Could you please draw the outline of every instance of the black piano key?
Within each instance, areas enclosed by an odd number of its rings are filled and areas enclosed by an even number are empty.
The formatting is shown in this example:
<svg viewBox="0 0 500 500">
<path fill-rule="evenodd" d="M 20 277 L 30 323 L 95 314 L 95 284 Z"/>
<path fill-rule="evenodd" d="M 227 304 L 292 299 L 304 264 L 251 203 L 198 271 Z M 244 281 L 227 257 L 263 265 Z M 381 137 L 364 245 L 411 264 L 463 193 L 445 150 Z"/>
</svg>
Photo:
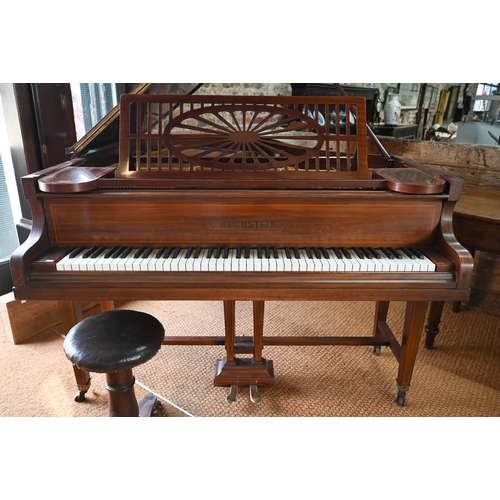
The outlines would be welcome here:
<svg viewBox="0 0 500 500">
<path fill-rule="evenodd" d="M 199 258 L 202 248 L 199 246 L 197 246 L 194 251 L 193 258 L 197 259 L 198 258 Z"/>
<path fill-rule="evenodd" d="M 236 250 L 236 257 L 237 259 L 241 259 L 241 249 L 242 251 L 241 247 L 237 247 Z"/>
<path fill-rule="evenodd" d="M 153 251 L 153 248 L 151 247 L 147 247 L 144 252 L 141 256 L 142 258 L 146 258 L 150 256 Z"/>
<path fill-rule="evenodd" d="M 181 247 L 174 247 L 174 248 L 171 255 L 172 258 L 177 258 L 181 250 Z"/>
<path fill-rule="evenodd" d="M 403 258 L 401 254 L 396 251 L 397 250 L 392 247 L 388 247 L 390 248 L 388 250 L 392 253 L 393 253 L 396 258 L 401 259 Z"/>
<path fill-rule="evenodd" d="M 105 254 L 104 253 L 104 258 L 107 259 L 111 257 L 115 251 L 116 251 L 117 247 L 112 247 L 111 249 L 107 250 Z"/>
<path fill-rule="evenodd" d="M 343 259 L 344 255 L 345 254 L 341 251 L 342 250 L 335 247 L 332 247 L 331 249 L 334 253 L 337 258 L 339 259 Z M 347 250 L 345 253 L 347 254 Z"/>
<path fill-rule="evenodd" d="M 125 249 L 125 247 L 121 246 L 122 247 L 118 247 L 112 255 L 111 258 L 115 259 L 118 258 Z"/>
<path fill-rule="evenodd" d="M 359 250 L 361 250 L 366 257 L 366 258 L 371 259 L 373 259 L 373 255 L 365 248 L 363 247 Z"/>
<path fill-rule="evenodd" d="M 273 256 L 275 259 L 279 259 L 279 255 L 277 247 L 273 246 L 271 248 Z"/>
<path fill-rule="evenodd" d="M 124 258 L 128 256 L 132 250 L 132 247 L 129 246 L 124 249 L 120 256 L 122 258 Z"/>
<path fill-rule="evenodd" d="M 380 259 L 381 257 L 377 250 L 372 247 L 368 247 L 367 249 L 376 259 Z"/>
<path fill-rule="evenodd" d="M 144 247 L 139 247 L 141 248 L 138 248 L 134 255 L 134 258 L 139 258 L 141 256 L 145 249 Z"/>
<path fill-rule="evenodd" d="M 245 259 L 249 259 L 250 257 L 250 247 L 245 247 L 244 252 L 244 257 Z"/>
<path fill-rule="evenodd" d="M 409 248 L 403 248 L 401 249 L 405 255 L 411 259 L 416 259 L 417 257 L 416 255 L 410 252 L 411 251 L 407 249 Z"/>
<path fill-rule="evenodd" d="M 186 252 L 184 256 L 184 258 L 190 258 L 193 252 L 193 247 L 191 246 L 189 247 L 188 247 Z"/>
<path fill-rule="evenodd" d="M 222 246 L 218 245 L 215 250 L 215 255 L 213 256 L 217 259 L 220 258 L 221 254 L 221 247 Z"/>
<path fill-rule="evenodd" d="M 224 259 L 228 259 L 229 258 L 229 254 L 230 250 L 229 246 L 224 246 L 223 248 L 223 252 L 222 256 Z"/>
<path fill-rule="evenodd" d="M 161 247 L 157 250 L 157 251 L 155 255 L 155 258 L 161 258 L 162 255 L 165 250 L 165 247 L 163 246 Z"/>
<path fill-rule="evenodd" d="M 76 257 L 76 255 L 77 255 L 84 250 L 84 247 L 78 247 L 70 252 L 69 257 L 72 258 Z"/>
<path fill-rule="evenodd" d="M 100 256 L 104 249 L 104 247 L 98 247 L 100 248 L 96 248 L 90 255 L 90 258 L 92 259 L 96 259 L 95 258 Z"/>
<path fill-rule="evenodd" d="M 409 250 L 405 248 L 401 248 L 401 251 L 411 259 L 416 259 L 416 256 L 409 251 Z"/>
<path fill-rule="evenodd" d="M 271 254 L 269 246 L 266 246 L 264 249 L 265 257 L 266 259 L 270 259 L 271 258 Z"/>
<path fill-rule="evenodd" d="M 285 254 L 288 259 L 291 259 L 292 257 L 291 252 L 289 247 L 285 247 Z"/>
<path fill-rule="evenodd" d="M 207 258 L 212 258 L 212 256 L 214 249 L 213 247 L 208 247 L 207 250 Z"/>
<path fill-rule="evenodd" d="M 330 257 L 329 253 L 328 252 L 325 247 L 320 247 L 320 251 L 321 251 L 323 256 L 325 259 L 329 259 Z"/>
<path fill-rule="evenodd" d="M 83 253 L 82 256 L 84 258 L 89 258 L 96 249 L 96 247 L 92 247 Z"/>
<path fill-rule="evenodd" d="M 308 247 L 307 246 L 304 250 L 308 258 L 312 259 L 313 257 L 313 255 L 311 249 Z"/>
<path fill-rule="evenodd" d="M 314 254 L 317 259 L 321 259 L 322 257 L 322 255 L 320 251 L 317 247 L 313 247 L 312 249 Z"/>
<path fill-rule="evenodd" d="M 351 259 L 352 257 L 351 253 L 344 247 L 341 247 L 340 249 L 341 251 L 347 259 Z"/>
<path fill-rule="evenodd" d="M 292 250 L 296 259 L 300 259 L 301 257 L 301 255 L 299 249 L 295 247 L 293 247 Z"/>
<path fill-rule="evenodd" d="M 172 246 L 168 246 L 163 253 L 162 257 L 165 258 L 169 258 L 173 250 L 173 248 Z"/>
<path fill-rule="evenodd" d="M 365 257 L 363 252 L 358 248 L 357 247 L 353 248 L 353 249 L 356 254 L 360 259 L 364 259 L 364 257 Z"/>
<path fill-rule="evenodd" d="M 415 248 L 410 248 L 409 250 L 414 253 L 415 256 L 420 259 L 425 259 L 425 258 L 424 254 L 417 249 Z"/>
<path fill-rule="evenodd" d="M 257 247 L 257 257 L 258 259 L 262 259 L 262 247 Z"/>
<path fill-rule="evenodd" d="M 381 248 L 380 250 L 384 253 L 386 257 L 390 259 L 394 259 L 395 258 L 394 254 L 389 251 L 389 250 L 385 248 Z"/>
</svg>

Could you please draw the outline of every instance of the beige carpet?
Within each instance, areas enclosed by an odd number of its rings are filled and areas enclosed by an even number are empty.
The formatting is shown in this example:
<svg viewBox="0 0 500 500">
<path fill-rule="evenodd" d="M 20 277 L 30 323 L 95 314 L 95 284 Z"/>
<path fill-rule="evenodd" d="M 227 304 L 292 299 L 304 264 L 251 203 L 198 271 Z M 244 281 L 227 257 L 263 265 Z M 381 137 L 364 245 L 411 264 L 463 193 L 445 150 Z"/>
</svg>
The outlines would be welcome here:
<svg viewBox="0 0 500 500">
<path fill-rule="evenodd" d="M 134 370 L 137 381 L 136 393 L 139 399 L 150 390 L 158 394 L 165 407 L 159 416 L 237 417 L 368 416 L 392 417 L 409 416 L 500 416 L 500 317 L 469 309 L 455 315 L 447 303 L 434 350 L 420 349 L 406 405 L 400 408 L 395 402 L 397 363 L 389 349 L 382 348 L 382 356 L 374 356 L 371 347 L 329 346 L 313 347 L 273 346 L 264 348 L 264 356 L 274 361 L 275 387 L 260 389 L 264 401 L 257 405 L 250 402 L 247 388 L 240 389 L 238 400 L 231 405 L 225 402 L 227 388 L 213 387 L 215 361 L 224 356 L 223 346 L 166 346 L 148 363 Z M 107 398 L 103 375 L 94 373 L 91 388 L 84 403 L 74 402 L 75 387 L 72 369 L 62 350 L 63 339 L 55 328 L 43 333 L 20 345 L 11 345 L 3 336 L 0 345 L 0 396 L 2 416 L 107 416 Z M 268 302 L 266 308 L 264 332 L 269 335 L 371 335 L 374 303 Z M 167 335 L 223 335 L 222 304 L 217 302 L 131 302 L 120 307 L 151 312 L 163 322 Z M 251 303 L 237 303 L 237 335 L 252 335 Z M 401 332 L 403 303 L 393 303 L 389 315 L 389 323 L 395 332 Z"/>
</svg>

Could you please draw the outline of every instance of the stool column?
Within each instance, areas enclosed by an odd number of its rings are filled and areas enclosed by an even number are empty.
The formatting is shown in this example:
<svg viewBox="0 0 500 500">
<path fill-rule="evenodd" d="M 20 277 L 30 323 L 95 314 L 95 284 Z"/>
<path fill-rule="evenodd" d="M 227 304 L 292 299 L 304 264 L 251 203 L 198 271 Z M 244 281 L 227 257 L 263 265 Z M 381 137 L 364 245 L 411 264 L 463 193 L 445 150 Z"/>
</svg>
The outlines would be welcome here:
<svg viewBox="0 0 500 500">
<path fill-rule="evenodd" d="M 113 373 L 106 373 L 106 388 L 109 394 L 109 417 L 139 417 L 139 409 L 134 390 L 135 379 L 131 370 L 125 370 Z"/>
</svg>

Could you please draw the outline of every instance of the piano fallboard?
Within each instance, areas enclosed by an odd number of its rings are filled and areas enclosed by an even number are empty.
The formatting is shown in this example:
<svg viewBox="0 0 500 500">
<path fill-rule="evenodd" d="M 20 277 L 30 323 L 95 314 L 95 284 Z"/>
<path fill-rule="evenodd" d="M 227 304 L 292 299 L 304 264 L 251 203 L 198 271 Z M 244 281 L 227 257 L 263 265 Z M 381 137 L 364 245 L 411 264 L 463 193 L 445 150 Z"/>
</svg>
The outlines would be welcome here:
<svg viewBox="0 0 500 500">
<path fill-rule="evenodd" d="M 384 191 L 299 191 L 273 190 L 259 191 L 237 190 L 222 191 L 178 190 L 164 191 L 146 190 L 128 191 L 100 190 L 95 192 L 72 195 L 39 195 L 45 214 L 50 242 L 55 245 L 131 245 L 160 246 L 168 242 L 179 246 L 230 244 L 274 244 L 282 246 L 405 246 L 430 244 L 440 221 L 443 199 L 441 195 L 408 195 Z"/>
</svg>

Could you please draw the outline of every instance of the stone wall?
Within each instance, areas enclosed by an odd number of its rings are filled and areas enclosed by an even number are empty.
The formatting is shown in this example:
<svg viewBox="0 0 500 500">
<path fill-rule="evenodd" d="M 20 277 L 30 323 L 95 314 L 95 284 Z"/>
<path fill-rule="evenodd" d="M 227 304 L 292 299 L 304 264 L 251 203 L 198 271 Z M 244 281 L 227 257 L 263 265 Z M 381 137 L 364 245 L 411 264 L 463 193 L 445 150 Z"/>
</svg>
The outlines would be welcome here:
<svg viewBox="0 0 500 500">
<path fill-rule="evenodd" d="M 195 93 L 198 95 L 279 95 L 286 96 L 291 95 L 291 85 L 288 83 L 206 83 Z"/>
<path fill-rule="evenodd" d="M 500 147 L 427 141 L 398 140 L 394 139 L 384 139 L 380 142 L 390 155 L 404 156 L 429 166 L 439 171 L 459 177 L 464 180 L 464 192 L 470 187 L 486 187 L 500 189 Z M 374 144 L 370 142 L 369 153 L 379 153 Z"/>
</svg>

